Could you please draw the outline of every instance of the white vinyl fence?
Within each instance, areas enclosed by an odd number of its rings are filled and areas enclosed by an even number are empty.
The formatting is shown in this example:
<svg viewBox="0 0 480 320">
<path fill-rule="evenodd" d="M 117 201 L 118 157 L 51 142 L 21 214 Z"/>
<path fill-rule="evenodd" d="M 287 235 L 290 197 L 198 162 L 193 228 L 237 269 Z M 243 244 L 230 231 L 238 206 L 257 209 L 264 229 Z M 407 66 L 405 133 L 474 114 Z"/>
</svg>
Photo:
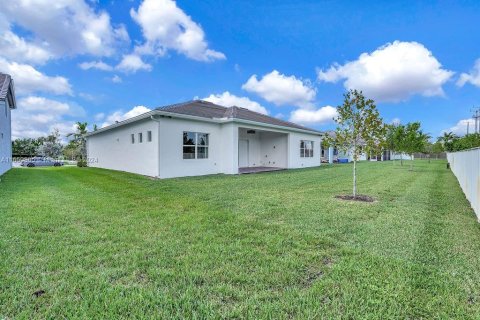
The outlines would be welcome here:
<svg viewBox="0 0 480 320">
<path fill-rule="evenodd" d="M 447 159 L 450 165 L 452 171 L 457 178 L 462 189 L 470 203 L 480 222 L 480 148 L 477 148 L 469 150 L 451 153 L 447 153 Z"/>
</svg>

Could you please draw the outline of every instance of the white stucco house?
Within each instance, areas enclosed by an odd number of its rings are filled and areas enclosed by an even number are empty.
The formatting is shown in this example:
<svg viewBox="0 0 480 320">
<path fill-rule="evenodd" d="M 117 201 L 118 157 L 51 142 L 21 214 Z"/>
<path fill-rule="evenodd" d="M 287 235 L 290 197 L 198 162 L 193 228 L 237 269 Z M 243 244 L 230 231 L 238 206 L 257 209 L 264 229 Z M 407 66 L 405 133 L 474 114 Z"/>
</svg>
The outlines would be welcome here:
<svg viewBox="0 0 480 320">
<path fill-rule="evenodd" d="M 201 100 L 196 100 L 159 108 L 146 113 L 87 134 L 87 150 L 89 166 L 123 171 L 161 178 L 166 178 L 215 174 L 236 174 L 263 171 L 320 166 L 321 132 L 239 107 L 225 107 Z"/>
<path fill-rule="evenodd" d="M 0 176 L 13 167 L 12 166 L 12 152 L 11 129 L 11 110 L 16 108 L 16 104 L 14 86 L 13 80 L 10 75 L 6 74 L 0 73 Z"/>
</svg>

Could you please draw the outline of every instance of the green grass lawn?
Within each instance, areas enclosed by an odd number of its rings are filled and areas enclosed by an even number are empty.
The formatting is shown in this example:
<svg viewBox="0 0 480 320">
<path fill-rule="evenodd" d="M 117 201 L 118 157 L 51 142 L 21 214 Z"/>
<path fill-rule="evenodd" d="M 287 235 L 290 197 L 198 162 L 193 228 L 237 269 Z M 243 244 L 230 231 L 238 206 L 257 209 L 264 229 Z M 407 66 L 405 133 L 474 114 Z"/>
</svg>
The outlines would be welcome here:
<svg viewBox="0 0 480 320">
<path fill-rule="evenodd" d="M 416 161 L 414 172 L 391 162 L 359 163 L 359 192 L 378 198 L 376 203 L 355 203 L 334 199 L 335 195 L 351 191 L 351 164 L 242 176 L 215 176 L 162 180 L 155 180 L 131 174 L 91 168 L 48 168 L 14 169 L 3 176 L 0 185 L 0 319 L 149 318 L 271 318 L 380 319 L 403 318 L 480 318 L 480 227 L 455 178 L 443 161 Z M 44 294 L 33 295 L 42 289 Z"/>
</svg>

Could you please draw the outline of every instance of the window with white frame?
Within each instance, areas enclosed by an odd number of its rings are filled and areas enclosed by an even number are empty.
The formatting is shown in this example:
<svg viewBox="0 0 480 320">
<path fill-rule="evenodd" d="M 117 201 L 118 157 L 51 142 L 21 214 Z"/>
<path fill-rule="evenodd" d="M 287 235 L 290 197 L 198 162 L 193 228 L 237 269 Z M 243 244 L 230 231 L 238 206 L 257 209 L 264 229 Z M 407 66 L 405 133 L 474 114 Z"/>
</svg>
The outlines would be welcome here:
<svg viewBox="0 0 480 320">
<path fill-rule="evenodd" d="M 143 143 L 143 133 L 138 133 L 138 139 L 139 143 Z"/>
<path fill-rule="evenodd" d="M 305 140 L 301 140 L 300 145 L 300 157 L 313 157 L 313 146 L 314 142 L 313 141 Z"/>
<path fill-rule="evenodd" d="M 183 132 L 183 159 L 208 159 L 209 138 L 209 134 L 205 133 L 193 132 Z"/>
<path fill-rule="evenodd" d="M 135 142 L 135 135 L 133 134 L 131 134 L 131 143 L 134 144 Z"/>
<path fill-rule="evenodd" d="M 147 142 L 151 142 L 152 140 L 152 131 L 147 131 Z"/>
</svg>

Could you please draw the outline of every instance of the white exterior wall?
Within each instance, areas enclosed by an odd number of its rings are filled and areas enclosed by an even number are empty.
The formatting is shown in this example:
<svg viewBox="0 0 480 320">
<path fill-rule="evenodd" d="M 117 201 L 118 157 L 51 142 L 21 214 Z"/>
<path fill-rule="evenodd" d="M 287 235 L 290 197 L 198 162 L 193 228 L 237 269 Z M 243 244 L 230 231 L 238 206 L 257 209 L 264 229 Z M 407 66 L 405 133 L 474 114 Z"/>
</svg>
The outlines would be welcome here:
<svg viewBox="0 0 480 320">
<path fill-rule="evenodd" d="M 223 148 L 231 144 L 231 140 L 235 139 L 234 135 L 230 134 L 228 128 L 222 131 L 222 124 L 212 123 L 201 121 L 190 120 L 174 118 L 160 118 L 160 178 L 167 178 L 189 176 L 193 176 L 222 173 L 223 172 L 230 173 L 232 168 L 225 163 L 232 161 L 231 155 L 227 153 L 231 148 L 224 152 Z M 183 131 L 198 132 L 209 134 L 209 147 L 207 159 L 183 159 Z M 233 173 L 238 173 L 238 170 Z"/>
<path fill-rule="evenodd" d="M 461 187 L 466 197 L 470 203 L 477 216 L 477 220 L 480 220 L 480 148 L 452 153 L 447 153 L 447 159 L 450 165 L 452 171 L 458 180 Z"/>
<path fill-rule="evenodd" d="M 221 172 L 227 174 L 238 174 L 238 143 L 239 133 L 238 126 L 234 123 L 227 123 L 221 125 L 220 133 L 221 131 L 222 141 L 223 145 L 221 146 L 220 153 L 222 161 L 221 166 Z"/>
<path fill-rule="evenodd" d="M 6 103 L 0 102 L 0 176 L 10 169 L 11 169 L 12 165 L 11 126 L 11 110 L 8 103 L 8 99 L 4 102 Z"/>
<path fill-rule="evenodd" d="M 150 119 L 146 119 L 134 123 L 128 124 L 115 128 L 87 137 L 87 153 L 90 167 L 96 167 L 123 171 L 156 177 L 159 177 L 158 152 L 158 143 L 159 139 L 158 130 L 158 123 Z M 147 131 L 152 131 L 152 141 L 148 142 Z M 143 132 L 143 142 L 139 143 L 138 133 Z M 131 134 L 135 134 L 135 143 L 131 144 Z"/>
<path fill-rule="evenodd" d="M 321 165 L 321 140 L 320 136 L 310 134 L 291 132 L 288 138 L 288 147 L 289 151 L 288 156 L 288 168 L 293 168 L 312 167 Z M 307 140 L 314 141 L 313 157 L 300 157 L 300 140 Z"/>
<path fill-rule="evenodd" d="M 353 157 L 353 153 L 349 151 L 349 152 L 346 153 L 340 150 L 338 152 L 337 159 L 343 159 L 347 158 L 349 162 L 352 162 L 354 160 Z M 363 161 L 367 160 L 367 155 L 364 153 L 363 153 L 359 155 L 358 160 L 359 161 Z"/>
<path fill-rule="evenodd" d="M 284 168 L 288 168 L 288 134 L 281 134 L 269 132 L 260 132 L 260 147 L 261 155 L 260 162 L 262 166 L 270 166 Z"/>
<path fill-rule="evenodd" d="M 408 155 L 403 153 L 404 154 L 398 153 L 393 153 L 392 151 L 391 156 L 391 160 L 402 160 L 400 159 L 407 160 L 412 160 L 413 156 Z"/>
<path fill-rule="evenodd" d="M 89 166 L 130 172 L 162 178 L 167 178 L 204 175 L 221 173 L 228 174 L 238 174 L 238 148 L 239 138 L 246 138 L 246 132 L 244 128 L 259 130 L 255 135 L 248 135 L 248 139 L 252 141 L 251 149 L 250 166 L 267 166 L 289 168 L 320 166 L 320 136 L 314 134 L 289 132 L 288 130 L 271 129 L 267 127 L 230 122 L 226 123 L 215 123 L 199 120 L 164 117 L 156 118 L 159 122 L 149 119 L 127 124 L 98 133 L 87 137 L 87 149 L 89 161 Z M 209 133 L 208 159 L 183 159 L 183 131 Z M 314 158 L 300 158 L 300 140 L 309 140 L 314 141 Z M 142 144 L 138 143 L 138 132 L 143 132 L 144 140 Z M 153 141 L 147 142 L 147 130 L 152 131 Z M 132 144 L 130 134 L 135 133 L 136 144 Z"/>
</svg>

